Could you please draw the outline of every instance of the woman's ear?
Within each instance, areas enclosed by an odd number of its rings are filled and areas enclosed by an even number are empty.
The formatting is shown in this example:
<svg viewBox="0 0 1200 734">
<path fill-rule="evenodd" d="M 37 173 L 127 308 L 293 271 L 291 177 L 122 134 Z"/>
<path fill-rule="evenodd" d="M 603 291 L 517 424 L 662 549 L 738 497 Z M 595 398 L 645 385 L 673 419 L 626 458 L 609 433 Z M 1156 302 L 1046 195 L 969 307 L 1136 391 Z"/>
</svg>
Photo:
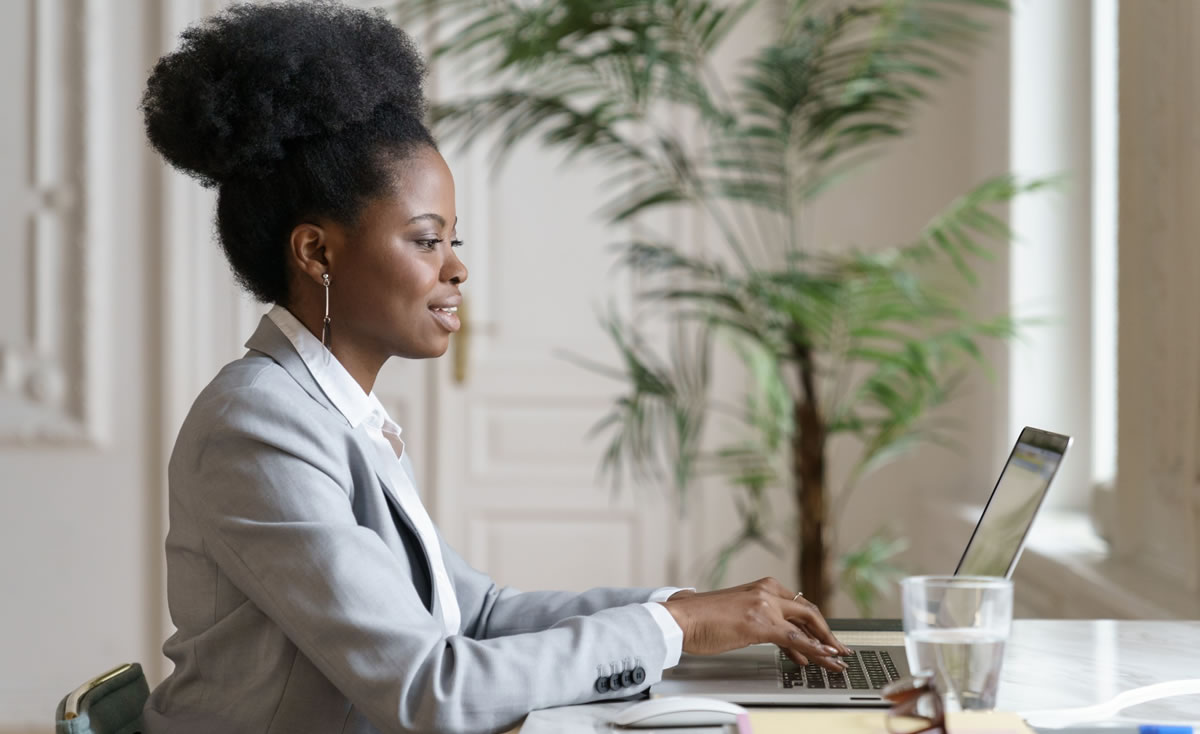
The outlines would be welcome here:
<svg viewBox="0 0 1200 734">
<path fill-rule="evenodd" d="M 331 266 L 329 244 L 329 232 L 323 227 L 313 222 L 306 222 L 298 225 L 292 230 L 289 243 L 291 258 L 299 271 L 317 283 L 321 283 L 323 275 L 330 272 Z"/>
</svg>

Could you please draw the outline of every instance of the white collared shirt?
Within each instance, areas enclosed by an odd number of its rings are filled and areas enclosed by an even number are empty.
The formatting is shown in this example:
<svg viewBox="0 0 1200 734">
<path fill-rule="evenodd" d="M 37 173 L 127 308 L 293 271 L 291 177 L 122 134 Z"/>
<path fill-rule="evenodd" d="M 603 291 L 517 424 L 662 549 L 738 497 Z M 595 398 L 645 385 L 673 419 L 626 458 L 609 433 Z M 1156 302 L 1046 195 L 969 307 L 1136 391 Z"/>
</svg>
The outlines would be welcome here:
<svg viewBox="0 0 1200 734">
<path fill-rule="evenodd" d="M 370 428 L 368 432 L 388 469 L 391 485 L 402 510 L 414 525 L 432 570 L 436 594 L 440 602 L 444 628 L 447 635 L 459 634 L 461 611 L 444 563 L 434 526 L 419 497 L 413 480 L 401 462 L 404 450 L 400 427 L 390 417 L 374 393 L 366 393 L 345 368 L 303 324 L 283 306 L 276 305 L 267 314 L 293 345 L 320 388 L 354 428 L 364 423 Z M 643 606 L 648 610 L 663 633 L 666 651 L 664 668 L 677 665 L 682 651 L 683 632 L 668 610 L 660 604 L 681 588 L 665 587 L 656 590 Z"/>
</svg>

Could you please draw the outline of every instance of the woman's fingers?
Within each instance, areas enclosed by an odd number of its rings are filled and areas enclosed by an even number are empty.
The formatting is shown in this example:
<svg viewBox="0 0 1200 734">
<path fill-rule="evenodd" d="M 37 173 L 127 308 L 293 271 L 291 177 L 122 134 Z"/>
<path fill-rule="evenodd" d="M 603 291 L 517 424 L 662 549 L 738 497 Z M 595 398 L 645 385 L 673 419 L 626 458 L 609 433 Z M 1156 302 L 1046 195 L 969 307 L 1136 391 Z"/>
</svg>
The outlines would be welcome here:
<svg viewBox="0 0 1200 734">
<path fill-rule="evenodd" d="M 850 655 L 854 653 L 843 643 L 835 638 L 835 639 L 831 645 L 837 649 L 839 655 Z M 816 635 L 803 624 L 799 624 L 810 636 L 816 639 Z"/>
<path fill-rule="evenodd" d="M 786 623 L 776 630 L 777 639 L 772 641 L 784 650 L 795 661 L 799 664 L 805 664 L 810 661 L 835 672 L 845 670 L 847 666 L 837 657 L 839 653 L 836 649 L 811 638 L 798 628 Z M 801 663 L 799 659 L 807 661 Z"/>
<path fill-rule="evenodd" d="M 830 656 L 832 657 L 816 658 L 815 662 L 822 667 L 834 672 L 843 672 L 848 669 L 848 665 L 837 656 Z"/>
<path fill-rule="evenodd" d="M 802 598 L 795 601 L 782 602 L 781 609 L 785 618 L 806 628 L 812 636 L 821 642 L 834 648 L 837 654 L 845 655 L 850 654 L 850 650 L 837 640 L 827 623 L 815 605 Z"/>
<path fill-rule="evenodd" d="M 839 659 L 827 657 L 818 657 L 813 659 L 814 662 L 835 672 L 840 671 L 844 671 L 846 667 Z M 809 658 L 795 651 L 784 648 L 782 648 L 785 655 L 796 664 L 800 666 L 806 666 L 810 662 Z"/>
<path fill-rule="evenodd" d="M 788 658 L 798 665 L 805 666 L 808 664 L 808 658 L 802 654 L 793 650 L 786 648 L 780 648 Z"/>
</svg>

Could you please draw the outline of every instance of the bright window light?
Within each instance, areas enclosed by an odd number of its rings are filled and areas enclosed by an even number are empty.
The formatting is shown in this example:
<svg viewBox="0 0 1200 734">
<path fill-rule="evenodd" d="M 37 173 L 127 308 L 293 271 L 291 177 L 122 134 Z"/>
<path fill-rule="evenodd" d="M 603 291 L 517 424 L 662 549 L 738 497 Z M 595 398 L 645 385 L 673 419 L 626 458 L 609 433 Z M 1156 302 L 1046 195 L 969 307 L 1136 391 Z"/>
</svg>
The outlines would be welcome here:
<svg viewBox="0 0 1200 734">
<path fill-rule="evenodd" d="M 1096 483 L 1109 483 L 1115 479 L 1117 456 L 1116 416 L 1117 408 L 1116 364 L 1117 316 L 1117 220 L 1118 210 L 1117 187 L 1117 89 L 1117 0 L 1094 0 L 1092 20 L 1092 102 L 1093 106 L 1092 239 L 1092 302 L 1093 478 Z"/>
</svg>

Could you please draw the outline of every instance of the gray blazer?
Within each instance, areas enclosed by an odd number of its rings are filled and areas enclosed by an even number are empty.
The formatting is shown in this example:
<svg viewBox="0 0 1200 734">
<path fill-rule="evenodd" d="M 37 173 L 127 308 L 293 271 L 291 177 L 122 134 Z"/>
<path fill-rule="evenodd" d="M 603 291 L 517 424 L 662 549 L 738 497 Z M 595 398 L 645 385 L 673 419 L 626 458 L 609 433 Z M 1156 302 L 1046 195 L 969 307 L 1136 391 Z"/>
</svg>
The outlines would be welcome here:
<svg viewBox="0 0 1200 734">
<path fill-rule="evenodd" d="M 583 593 L 518 591 L 499 587 L 442 542 L 442 552 L 462 612 L 459 635 L 445 636 L 427 563 L 416 534 L 394 498 L 364 425 L 355 430 L 322 392 L 289 341 L 269 318 L 263 318 L 243 357 L 227 365 L 199 395 L 181 429 L 169 465 L 169 532 L 166 542 L 169 610 L 177 630 L 163 646 L 176 669 L 151 695 L 145 711 L 146 734 L 252 734 L 418 732 L 484 732 L 505 730 L 533 709 L 631 695 L 660 679 L 666 651 L 661 629 L 643 606 L 652 589 L 596 589 Z M 619 689 L 607 691 L 599 676 L 627 672 Z"/>
</svg>

